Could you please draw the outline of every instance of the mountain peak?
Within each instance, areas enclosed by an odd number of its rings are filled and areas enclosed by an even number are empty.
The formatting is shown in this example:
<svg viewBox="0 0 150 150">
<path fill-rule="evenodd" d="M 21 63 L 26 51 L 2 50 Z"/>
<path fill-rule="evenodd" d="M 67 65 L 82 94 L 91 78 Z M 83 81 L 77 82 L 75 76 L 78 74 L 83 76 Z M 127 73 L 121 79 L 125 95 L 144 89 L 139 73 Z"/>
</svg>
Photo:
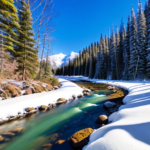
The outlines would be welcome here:
<svg viewBox="0 0 150 150">
<path fill-rule="evenodd" d="M 51 62 L 51 64 L 54 70 L 55 69 L 56 69 L 67 64 L 69 61 L 69 60 L 72 61 L 76 58 L 79 54 L 72 51 L 71 52 L 69 55 L 64 54 L 60 52 L 59 54 L 53 55 L 48 57 L 50 62 Z"/>
</svg>

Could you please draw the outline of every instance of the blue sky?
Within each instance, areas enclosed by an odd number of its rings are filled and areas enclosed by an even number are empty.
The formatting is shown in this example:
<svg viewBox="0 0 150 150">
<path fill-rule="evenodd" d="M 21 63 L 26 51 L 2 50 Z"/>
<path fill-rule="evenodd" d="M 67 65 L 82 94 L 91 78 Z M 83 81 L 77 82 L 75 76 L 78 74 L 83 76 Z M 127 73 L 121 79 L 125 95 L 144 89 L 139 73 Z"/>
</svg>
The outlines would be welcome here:
<svg viewBox="0 0 150 150">
<path fill-rule="evenodd" d="M 101 33 L 104 35 L 108 35 L 108 32 L 109 26 L 111 30 L 112 29 L 112 25 L 120 27 L 121 18 L 125 24 L 126 25 L 129 14 L 130 15 L 132 4 L 135 11 L 136 12 L 137 12 L 138 0 L 124 0 L 126 1 L 118 0 L 92 0 L 94 1 L 88 0 L 53 0 L 54 2 L 54 11 L 59 14 L 59 16 L 53 19 L 55 26 L 56 31 L 51 34 L 51 35 L 54 39 L 52 43 L 53 51 L 54 54 L 57 54 L 61 52 L 65 54 L 69 54 L 71 51 L 78 52 L 87 46 L 89 46 L 91 43 L 99 41 Z M 143 5 L 143 9 L 145 6 L 145 1 L 147 0 L 141 0 L 141 1 Z"/>
</svg>

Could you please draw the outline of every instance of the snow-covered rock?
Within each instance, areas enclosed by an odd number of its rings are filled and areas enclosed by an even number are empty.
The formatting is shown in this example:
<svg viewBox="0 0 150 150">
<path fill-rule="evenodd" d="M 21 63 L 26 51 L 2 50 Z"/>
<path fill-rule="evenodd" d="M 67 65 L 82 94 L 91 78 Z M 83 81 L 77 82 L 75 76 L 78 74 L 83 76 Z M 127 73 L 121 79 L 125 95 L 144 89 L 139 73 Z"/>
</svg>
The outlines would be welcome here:
<svg viewBox="0 0 150 150">
<path fill-rule="evenodd" d="M 59 79 L 59 80 L 62 85 L 58 90 L 51 91 L 47 92 L 33 94 L 21 96 L 15 98 L 11 98 L 6 100 L 0 100 L 0 120 L 5 121 L 6 121 L 12 116 L 17 116 L 19 112 L 21 114 L 26 114 L 26 109 L 29 108 L 37 108 L 42 105 L 46 105 L 47 106 L 50 104 L 56 104 L 58 99 L 62 97 L 68 100 L 68 99 L 72 98 L 72 94 L 73 95 L 76 97 L 81 94 L 82 94 L 83 89 L 78 86 L 75 84 L 71 82 L 64 79 Z M 35 111 L 37 110 L 33 110 L 33 112 Z"/>
</svg>

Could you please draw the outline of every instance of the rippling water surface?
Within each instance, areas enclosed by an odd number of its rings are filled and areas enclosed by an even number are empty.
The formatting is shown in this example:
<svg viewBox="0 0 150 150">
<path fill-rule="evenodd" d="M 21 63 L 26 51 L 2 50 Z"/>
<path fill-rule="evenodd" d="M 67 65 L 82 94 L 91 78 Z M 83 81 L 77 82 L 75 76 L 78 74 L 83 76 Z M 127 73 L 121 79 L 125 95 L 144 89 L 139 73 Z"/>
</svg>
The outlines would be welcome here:
<svg viewBox="0 0 150 150">
<path fill-rule="evenodd" d="M 18 120 L 11 123 L 0 126 L 0 133 L 1 133 L 15 127 L 23 126 L 24 130 L 21 134 L 15 137 L 9 142 L 0 145 L 0 149 L 11 150 L 49 150 L 61 150 L 59 149 L 68 150 L 72 150 L 72 149 L 68 143 L 67 139 L 76 132 L 82 129 L 89 127 L 93 128 L 97 128 L 98 126 L 95 122 L 96 119 L 99 115 L 104 114 L 108 115 L 107 114 L 106 110 L 102 109 L 102 105 L 106 96 L 102 94 L 108 91 L 101 91 L 101 92 L 91 95 L 75 101 L 72 101 L 64 105 L 59 106 L 52 110 L 48 111 L 44 113 L 38 113 L 27 118 L 19 121 Z M 51 142 L 52 146 L 47 148 L 43 148 L 42 145 L 46 144 Z M 54 144 L 59 140 L 65 140 L 64 144 L 58 145 L 60 144 Z"/>
</svg>

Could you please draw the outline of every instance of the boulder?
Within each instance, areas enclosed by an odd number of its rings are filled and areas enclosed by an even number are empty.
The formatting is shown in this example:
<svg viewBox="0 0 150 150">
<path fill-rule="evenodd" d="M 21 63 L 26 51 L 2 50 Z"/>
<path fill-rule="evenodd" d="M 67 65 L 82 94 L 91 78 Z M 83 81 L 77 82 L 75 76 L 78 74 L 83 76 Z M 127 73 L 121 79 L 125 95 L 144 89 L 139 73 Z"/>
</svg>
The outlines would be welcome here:
<svg viewBox="0 0 150 150">
<path fill-rule="evenodd" d="M 2 98 L 4 99 L 8 99 L 9 98 L 6 92 L 4 91 L 1 95 Z"/>
<path fill-rule="evenodd" d="M 114 107 L 114 103 L 113 103 L 109 101 L 108 101 L 104 103 L 104 107 L 108 108 L 106 109 Z"/>
<path fill-rule="evenodd" d="M 56 104 L 52 104 L 52 107 L 55 108 L 56 106 Z"/>
<path fill-rule="evenodd" d="M 11 138 L 16 135 L 14 134 L 16 133 L 9 132 L 2 134 L 3 137 L 7 138 Z"/>
<path fill-rule="evenodd" d="M 46 86 L 46 87 L 48 91 L 49 91 L 53 90 L 53 86 L 49 84 Z"/>
<path fill-rule="evenodd" d="M 94 88 L 92 87 L 87 88 L 90 89 L 92 91 L 94 91 Z"/>
<path fill-rule="evenodd" d="M 66 101 L 66 99 L 64 98 L 60 98 L 56 101 L 58 102 L 62 101 Z"/>
<path fill-rule="evenodd" d="M 59 98 L 57 101 L 57 105 L 61 105 L 66 103 L 68 101 L 64 98 Z"/>
<path fill-rule="evenodd" d="M 0 142 L 3 142 L 4 141 L 4 137 L 0 135 Z"/>
<path fill-rule="evenodd" d="M 48 107 L 49 110 L 53 109 L 53 107 L 54 106 L 50 105 Z"/>
<path fill-rule="evenodd" d="M 41 105 L 39 109 L 39 110 L 44 111 L 46 111 L 48 107 L 44 105 Z"/>
<path fill-rule="evenodd" d="M 74 95 L 72 95 L 73 100 L 76 100 L 78 98 Z"/>
<path fill-rule="evenodd" d="M 88 89 L 85 89 L 84 87 L 83 93 L 86 92 L 90 92 L 92 90 Z"/>
<path fill-rule="evenodd" d="M 21 95 L 21 89 L 20 88 L 10 84 L 8 84 L 4 86 L 4 90 L 7 90 L 7 95 L 9 95 L 12 97 L 16 97 L 20 95 Z M 8 94 L 8 93 L 9 93 L 10 94 Z"/>
<path fill-rule="evenodd" d="M 26 89 L 26 90 L 24 94 L 25 95 L 27 95 L 32 94 L 32 90 L 33 89 L 30 88 Z"/>
<path fill-rule="evenodd" d="M 84 92 L 84 94 L 83 92 L 84 96 L 88 95 L 88 96 L 92 95 L 88 92 Z"/>
<path fill-rule="evenodd" d="M 81 150 L 84 146 L 88 144 L 89 140 L 89 136 L 91 135 L 94 130 L 91 128 L 87 128 L 82 130 L 81 130 L 76 133 L 70 137 L 69 142 L 71 146 L 75 149 Z"/>
<path fill-rule="evenodd" d="M 42 87 L 38 84 L 32 84 L 33 88 L 35 89 L 35 93 L 40 93 L 44 91 L 43 88 L 44 87 Z"/>
<path fill-rule="evenodd" d="M 14 129 L 10 132 L 17 134 L 21 132 L 22 132 L 23 128 L 21 127 Z"/>
<path fill-rule="evenodd" d="M 31 108 L 27 108 L 26 110 L 27 112 L 31 112 L 37 110 L 33 107 Z"/>
<path fill-rule="evenodd" d="M 101 115 L 96 119 L 95 123 L 99 124 L 100 125 L 109 123 L 108 122 L 108 117 L 105 115 Z"/>
<path fill-rule="evenodd" d="M 23 89 L 29 88 L 30 85 L 29 82 L 25 81 L 22 82 Z"/>
<path fill-rule="evenodd" d="M 83 98 L 84 96 L 81 94 L 76 97 L 80 98 Z"/>
</svg>

